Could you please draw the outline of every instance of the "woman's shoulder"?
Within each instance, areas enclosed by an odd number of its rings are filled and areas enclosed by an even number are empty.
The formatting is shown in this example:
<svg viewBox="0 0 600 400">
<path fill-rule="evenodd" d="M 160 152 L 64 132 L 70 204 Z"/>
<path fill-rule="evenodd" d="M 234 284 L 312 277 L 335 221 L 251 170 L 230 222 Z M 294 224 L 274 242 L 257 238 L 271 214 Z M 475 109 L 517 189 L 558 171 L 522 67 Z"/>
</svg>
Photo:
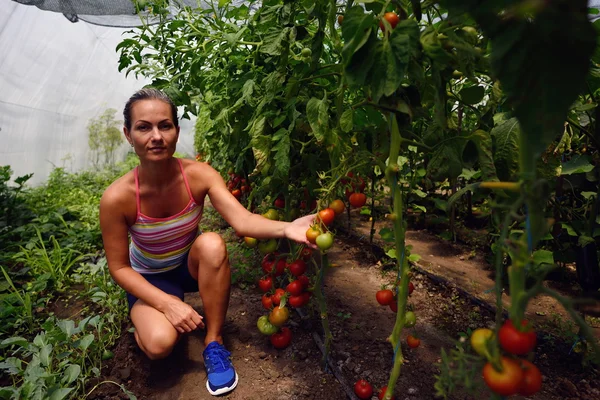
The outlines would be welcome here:
<svg viewBox="0 0 600 400">
<path fill-rule="evenodd" d="M 135 179 L 133 170 L 131 170 L 114 181 L 106 188 L 102 196 L 101 202 L 107 205 L 121 205 L 131 199 L 133 194 L 135 197 Z"/>
<path fill-rule="evenodd" d="M 194 177 L 204 176 L 205 178 L 214 174 L 219 175 L 219 173 L 209 164 L 205 162 L 201 162 L 189 159 L 181 159 L 182 164 L 186 173 Z"/>
</svg>

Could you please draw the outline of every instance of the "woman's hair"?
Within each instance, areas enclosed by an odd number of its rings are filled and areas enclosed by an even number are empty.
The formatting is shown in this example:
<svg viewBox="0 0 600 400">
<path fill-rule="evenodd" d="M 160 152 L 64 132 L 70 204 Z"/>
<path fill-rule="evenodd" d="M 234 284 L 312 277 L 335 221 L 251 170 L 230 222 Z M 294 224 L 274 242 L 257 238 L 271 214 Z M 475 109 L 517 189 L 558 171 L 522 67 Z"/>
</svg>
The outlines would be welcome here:
<svg viewBox="0 0 600 400">
<path fill-rule="evenodd" d="M 145 88 L 138 91 L 131 96 L 125 105 L 123 113 L 124 119 L 124 123 L 125 127 L 129 130 L 131 129 L 131 110 L 133 106 L 137 101 L 146 100 L 159 100 L 164 102 L 170 105 L 171 109 L 173 122 L 176 127 L 180 126 L 178 124 L 177 107 L 169 97 L 163 92 L 157 89 L 149 88 Z"/>
</svg>

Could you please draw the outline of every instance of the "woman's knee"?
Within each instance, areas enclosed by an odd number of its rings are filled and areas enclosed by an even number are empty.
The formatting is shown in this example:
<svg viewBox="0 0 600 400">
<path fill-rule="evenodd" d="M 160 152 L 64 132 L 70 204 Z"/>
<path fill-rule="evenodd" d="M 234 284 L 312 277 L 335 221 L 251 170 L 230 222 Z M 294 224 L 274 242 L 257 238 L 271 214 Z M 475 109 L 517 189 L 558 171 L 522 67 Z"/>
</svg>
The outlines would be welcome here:
<svg viewBox="0 0 600 400">
<path fill-rule="evenodd" d="M 192 247 L 192 251 L 194 252 L 197 259 L 201 262 L 211 261 L 219 267 L 228 257 L 226 244 L 223 238 L 215 232 L 208 232 L 202 234 L 197 238 Z"/>
<path fill-rule="evenodd" d="M 141 339 L 138 335 L 138 340 L 142 340 L 140 346 L 147 356 L 152 360 L 156 360 L 166 358 L 172 351 L 177 342 L 178 336 L 174 329 L 173 332 L 166 331 L 162 329 L 156 329 L 144 335 L 144 339 Z"/>
</svg>

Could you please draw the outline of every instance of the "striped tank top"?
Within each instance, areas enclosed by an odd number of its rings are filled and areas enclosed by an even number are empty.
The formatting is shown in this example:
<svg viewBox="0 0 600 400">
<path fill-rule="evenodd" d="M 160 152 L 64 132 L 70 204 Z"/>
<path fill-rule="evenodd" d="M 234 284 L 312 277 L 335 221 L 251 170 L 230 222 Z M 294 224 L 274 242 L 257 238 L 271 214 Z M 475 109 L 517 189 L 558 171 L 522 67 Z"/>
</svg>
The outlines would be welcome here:
<svg viewBox="0 0 600 400">
<path fill-rule="evenodd" d="M 141 213 L 139 187 L 138 166 L 134 171 L 136 190 L 137 215 L 135 223 L 129 228 L 131 239 L 129 251 L 131 265 L 134 270 L 143 274 L 152 274 L 166 272 L 183 264 L 187 259 L 187 254 L 199 231 L 198 225 L 201 217 L 201 207 L 195 202 L 190 189 L 189 184 L 184 172 L 181 160 L 177 159 L 190 200 L 185 208 L 175 215 L 164 218 L 156 218 L 147 216 Z"/>
</svg>

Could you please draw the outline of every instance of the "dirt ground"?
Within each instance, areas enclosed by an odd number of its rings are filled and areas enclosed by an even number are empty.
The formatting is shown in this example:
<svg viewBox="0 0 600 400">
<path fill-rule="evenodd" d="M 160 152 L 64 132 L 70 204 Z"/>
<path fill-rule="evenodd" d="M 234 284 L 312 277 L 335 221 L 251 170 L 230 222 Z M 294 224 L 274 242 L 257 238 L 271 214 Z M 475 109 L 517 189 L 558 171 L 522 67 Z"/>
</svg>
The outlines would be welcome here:
<svg viewBox="0 0 600 400">
<path fill-rule="evenodd" d="M 352 230 L 340 229 L 329 257 L 331 263 L 335 264 L 326 280 L 325 290 L 331 327 L 334 339 L 330 356 L 334 369 L 324 369 L 321 364 L 322 354 L 313 337 L 313 332 L 320 332 L 320 322 L 305 309 L 305 319 L 293 312 L 289 325 L 293 334 L 292 344 L 284 350 L 277 350 L 272 347 L 267 336 L 260 335 L 256 327 L 256 320 L 265 313 L 258 288 L 233 287 L 224 336 L 240 379 L 235 391 L 222 397 L 233 400 L 334 399 L 353 398 L 347 393 L 357 379 L 368 379 L 376 390 L 387 383 L 393 359 L 393 349 L 386 339 L 394 326 L 395 314 L 387 307 L 382 307 L 375 301 L 375 292 L 384 284 L 393 281 L 394 273 L 386 269 L 363 240 L 370 227 L 367 219 L 354 214 Z M 493 296 L 485 292 L 494 285 L 489 276 L 489 268 L 481 256 L 473 256 L 472 248 L 450 244 L 425 231 L 410 231 L 406 241 L 413 246 L 412 252 L 422 255 L 413 279 L 416 288 L 409 301 L 417 315 L 417 324 L 413 332 L 403 331 L 403 339 L 409 333 L 418 334 L 422 345 L 416 349 L 409 349 L 403 340 L 402 349 L 405 360 L 395 394 L 398 399 L 407 400 L 433 399 L 435 395 L 434 383 L 442 348 L 451 349 L 459 338 L 459 333 L 482 326 L 493 326 L 494 315 L 487 304 L 493 304 Z M 139 399 L 162 400 L 212 399 L 205 388 L 206 376 L 202 359 L 204 332 L 198 331 L 184 337 L 170 357 L 162 361 L 149 361 L 137 347 L 131 333 L 125 333 L 114 350 L 115 358 L 105 367 L 104 378 L 122 384 Z M 549 334 L 538 335 L 538 344 L 533 360 L 544 375 L 543 389 L 531 399 L 600 399 L 600 386 L 597 370 L 591 367 L 583 368 L 581 355 L 570 351 L 574 342 Z M 560 315 L 559 306 L 540 300 L 532 305 L 531 315 L 543 332 L 551 327 L 550 321 L 555 314 Z M 116 385 L 104 384 L 89 397 L 97 399 L 129 398 Z M 459 392 L 450 399 L 489 398 L 489 392 L 484 390 L 472 397 Z M 201 301 L 196 293 L 185 298 L 202 313 Z"/>
</svg>

